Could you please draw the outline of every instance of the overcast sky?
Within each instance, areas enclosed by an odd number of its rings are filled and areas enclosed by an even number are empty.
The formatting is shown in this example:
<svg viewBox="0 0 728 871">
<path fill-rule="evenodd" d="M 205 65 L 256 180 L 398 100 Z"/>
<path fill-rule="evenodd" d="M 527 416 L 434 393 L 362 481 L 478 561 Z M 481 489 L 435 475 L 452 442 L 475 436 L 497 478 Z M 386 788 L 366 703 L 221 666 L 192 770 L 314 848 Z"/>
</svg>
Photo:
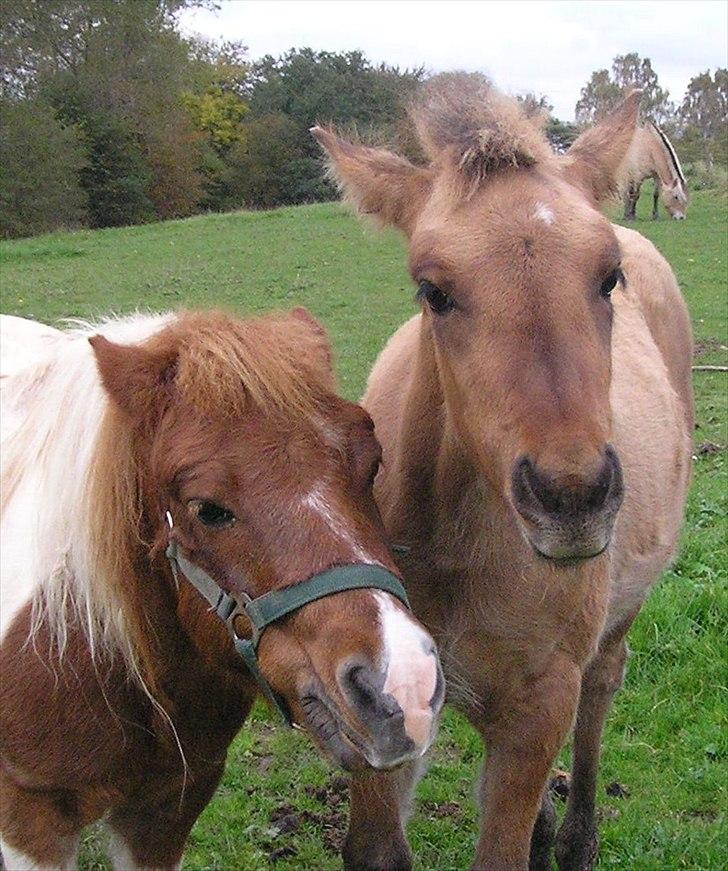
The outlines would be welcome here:
<svg viewBox="0 0 728 871">
<path fill-rule="evenodd" d="M 457 69 L 485 71 L 502 89 L 515 93 L 531 91 L 548 96 L 557 117 L 571 121 L 580 90 L 594 70 L 611 66 L 613 56 L 633 51 L 650 58 L 663 88 L 669 89 L 672 99 L 680 101 L 690 77 L 704 70 L 728 65 L 728 3 L 723 0 L 634 0 L 551 2 L 547 0 L 346 0 L 223 0 L 217 13 L 201 10 L 183 12 L 180 21 L 183 32 L 244 41 L 252 61 L 268 54 L 277 56 L 294 47 L 334 51 L 361 49 L 371 61 L 409 67 L 424 66 L 431 72 Z"/>
</svg>

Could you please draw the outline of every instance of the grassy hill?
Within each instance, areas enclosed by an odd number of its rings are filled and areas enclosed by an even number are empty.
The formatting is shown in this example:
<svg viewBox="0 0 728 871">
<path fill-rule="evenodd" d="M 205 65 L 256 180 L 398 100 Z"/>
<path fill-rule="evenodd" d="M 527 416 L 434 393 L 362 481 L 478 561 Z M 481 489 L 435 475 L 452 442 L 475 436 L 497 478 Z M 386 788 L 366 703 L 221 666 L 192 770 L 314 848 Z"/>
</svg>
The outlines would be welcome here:
<svg viewBox="0 0 728 871">
<path fill-rule="evenodd" d="M 213 215 L 140 227 L 53 235 L 0 244 L 1 311 L 51 322 L 63 317 L 93 318 L 112 312 L 220 305 L 251 313 L 304 304 L 327 325 L 333 341 L 341 391 L 351 399 L 359 396 L 374 357 L 394 330 L 415 308 L 402 245 L 394 233 L 378 233 L 360 225 L 339 205 L 327 204 L 265 212 Z M 726 547 L 728 374 L 698 372 L 695 474 L 680 558 L 653 594 L 630 634 L 633 656 L 607 728 L 598 800 L 601 820 L 601 866 L 623 869 L 725 869 L 727 764 L 725 676 L 728 552 Z M 345 783 L 319 760 L 304 737 L 283 730 L 260 707 L 232 746 L 227 771 L 218 793 L 193 830 L 184 868 L 261 869 L 321 869 L 339 868 L 338 845 L 346 824 Z M 640 220 L 636 228 L 654 241 L 674 267 L 690 307 L 696 335 L 696 363 L 728 363 L 728 261 L 726 200 L 709 192 L 695 193 L 686 222 Z M 471 797 L 481 755 L 479 738 L 455 712 L 446 713 L 429 772 L 418 788 L 417 806 L 409 831 L 420 870 L 439 871 L 469 867 L 476 830 L 476 810 Z M 83 847 L 82 868 L 106 868 L 94 834 Z M 628 790 L 624 798 L 607 796 L 604 785 L 616 780 Z M 639 212 L 649 214 L 645 197 Z"/>
</svg>

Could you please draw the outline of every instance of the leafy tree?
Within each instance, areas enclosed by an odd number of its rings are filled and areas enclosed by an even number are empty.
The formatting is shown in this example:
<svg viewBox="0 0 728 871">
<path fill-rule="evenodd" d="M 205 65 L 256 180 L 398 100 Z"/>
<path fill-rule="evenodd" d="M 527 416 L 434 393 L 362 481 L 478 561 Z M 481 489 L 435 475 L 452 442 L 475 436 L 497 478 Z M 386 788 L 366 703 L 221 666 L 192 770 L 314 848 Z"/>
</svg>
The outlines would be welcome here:
<svg viewBox="0 0 728 871">
<path fill-rule="evenodd" d="M 87 59 L 95 32 L 104 25 L 128 15 L 131 9 L 141 18 L 168 29 L 173 26 L 176 14 L 183 8 L 199 6 L 215 7 L 213 0 L 50 0 L 4 0 L 0 6 L 0 74 L 4 97 L 19 97 L 35 91 L 41 81 L 63 71 L 75 72 Z"/>
<path fill-rule="evenodd" d="M 37 234 L 63 227 L 76 226 L 85 220 L 85 198 L 79 183 L 78 172 L 84 161 L 84 153 L 76 128 L 61 125 L 50 107 L 37 101 L 12 102 L 5 100 L 0 102 L 0 203 L 0 236 L 13 237 Z"/>
<path fill-rule="evenodd" d="M 301 135 L 299 126 L 285 115 L 278 113 L 250 119 L 246 124 L 245 139 L 232 148 L 227 159 L 227 169 L 223 176 L 229 206 L 267 208 L 287 203 L 299 203 L 323 198 L 330 192 L 324 188 L 318 161 L 307 155 L 306 140 Z"/>
<path fill-rule="evenodd" d="M 643 115 L 661 124 L 670 119 L 675 111 L 669 100 L 669 92 L 660 88 L 657 75 L 653 69 L 649 58 L 641 58 L 636 52 L 614 57 L 611 73 L 605 69 L 595 71 L 582 89 L 575 111 L 577 124 L 584 126 L 595 123 L 615 108 L 629 90 L 640 87 L 643 91 L 641 106 Z"/>
<path fill-rule="evenodd" d="M 151 180 L 151 172 L 145 160 L 141 147 L 129 125 L 120 119 L 99 112 L 84 119 L 82 126 L 88 145 L 88 163 L 81 171 L 81 181 L 88 198 L 91 227 L 120 226 L 145 222 L 154 218 L 155 211 L 148 193 Z"/>
<path fill-rule="evenodd" d="M 525 113 L 529 117 L 537 119 L 546 119 L 551 116 L 554 108 L 545 95 L 538 95 L 532 92 L 525 92 L 527 93 L 517 95 L 517 99 Z"/>
<path fill-rule="evenodd" d="M 545 124 L 544 131 L 554 150 L 558 153 L 565 153 L 578 136 L 580 132 L 579 127 L 574 123 L 562 121 L 551 116 Z"/>
<path fill-rule="evenodd" d="M 423 75 L 422 70 L 400 72 L 399 68 L 372 64 L 359 52 L 335 53 L 303 49 L 291 51 L 277 59 L 268 56 L 250 67 L 244 90 L 251 111 L 243 126 L 243 142 L 235 145 L 225 159 L 229 166 L 224 178 L 233 202 L 268 206 L 334 197 L 336 191 L 324 177 L 320 152 L 308 129 L 318 122 L 357 127 L 386 136 L 396 134 L 403 114 L 403 104 Z M 266 192 L 259 179 L 266 179 L 271 188 Z M 243 172 L 249 175 L 247 179 L 235 177 Z"/>
<path fill-rule="evenodd" d="M 709 70 L 693 77 L 688 84 L 683 101 L 678 111 L 678 115 L 681 127 L 681 143 L 687 153 L 688 159 L 702 159 L 710 164 L 715 161 L 723 165 L 728 165 L 728 126 L 726 122 L 728 115 L 728 69 L 718 67 L 713 77 Z"/>
<path fill-rule="evenodd" d="M 608 69 L 602 69 L 593 72 L 587 84 L 583 87 L 575 108 L 575 115 L 577 124 L 585 126 L 595 123 L 607 114 L 619 103 L 622 93 L 618 85 L 611 80 Z"/>
<path fill-rule="evenodd" d="M 402 102 L 423 77 L 423 70 L 404 71 L 382 64 L 374 67 L 359 51 L 342 53 L 316 52 L 307 48 L 291 51 L 277 60 L 268 56 L 252 66 L 249 79 L 250 104 L 254 114 L 259 115 L 281 112 L 306 129 L 320 121 L 342 124 L 354 122 L 364 125 L 394 124 L 401 114 Z"/>
<path fill-rule="evenodd" d="M 9 0 L 3 9 L 0 27 L 10 46 L 3 54 L 3 83 L 17 100 L 36 92 L 54 107 L 63 124 L 73 123 L 83 130 L 89 153 L 89 170 L 80 177 L 89 197 L 89 210 L 95 225 L 126 223 L 155 216 L 168 217 L 192 213 L 202 193 L 201 157 L 202 137 L 196 133 L 180 96 L 194 82 L 197 72 L 188 43 L 176 32 L 174 16 L 182 7 L 201 3 L 185 0 L 59 0 L 49 3 L 39 0 Z M 123 198 L 113 207 L 110 201 L 115 194 Z"/>
<path fill-rule="evenodd" d="M 223 90 L 220 85 L 211 85 L 201 94 L 185 93 L 182 97 L 183 103 L 187 110 L 195 128 L 205 134 L 214 148 L 221 154 L 233 144 L 242 140 L 244 132 L 243 122 L 249 111 L 248 105 L 235 93 Z"/>
<path fill-rule="evenodd" d="M 670 120 L 674 112 L 674 108 L 669 99 L 669 91 L 662 89 L 659 85 L 657 75 L 653 69 L 649 58 L 642 58 L 635 52 L 615 57 L 612 67 L 612 76 L 615 83 L 623 94 L 634 88 L 642 88 L 641 108 L 642 114 L 660 124 Z"/>
</svg>

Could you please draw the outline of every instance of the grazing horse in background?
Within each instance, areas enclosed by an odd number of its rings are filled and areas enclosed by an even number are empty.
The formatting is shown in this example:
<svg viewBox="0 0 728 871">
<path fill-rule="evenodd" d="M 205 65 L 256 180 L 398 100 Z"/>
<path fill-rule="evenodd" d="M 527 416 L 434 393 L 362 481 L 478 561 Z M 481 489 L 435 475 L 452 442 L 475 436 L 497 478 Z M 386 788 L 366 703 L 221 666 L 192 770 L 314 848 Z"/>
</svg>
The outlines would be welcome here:
<svg viewBox="0 0 728 871">
<path fill-rule="evenodd" d="M 7 868 L 73 868 L 80 832 L 89 822 L 105 818 L 116 868 L 178 868 L 187 836 L 222 775 L 228 745 L 248 714 L 257 692 L 255 679 L 235 650 L 245 646 L 248 607 L 289 598 L 333 575 L 359 573 L 365 582 L 307 598 L 265 628 L 256 650 L 261 684 L 310 734 L 323 752 L 346 768 L 388 767 L 422 756 L 432 739 L 444 690 L 432 639 L 376 575 L 394 571 L 370 487 L 381 458 L 370 417 L 361 408 L 334 395 L 328 339 L 306 310 L 243 321 L 218 312 L 132 317 L 66 333 L 16 318 L 3 319 L 3 351 L 11 354 L 2 383 L 2 594 L 0 651 L 0 835 Z M 247 602 L 226 627 L 201 594 L 200 584 L 217 590 L 209 603 Z"/>
<path fill-rule="evenodd" d="M 438 640 L 450 698 L 483 737 L 488 751 L 480 787 L 481 819 L 474 868 L 508 871 L 549 868 L 555 817 L 546 787 L 552 764 L 574 723 L 574 768 L 567 812 L 555 846 L 563 870 L 591 868 L 597 851 L 594 805 L 601 732 L 612 695 L 622 682 L 626 632 L 650 589 L 675 552 L 690 471 L 692 417 L 690 324 L 674 275 L 654 247 L 637 233 L 612 226 L 596 206 L 610 192 L 635 130 L 640 93 L 634 93 L 603 123 L 583 133 L 565 156 L 558 156 L 516 105 L 479 76 L 437 76 L 426 86 L 412 117 L 429 163 L 417 166 L 389 151 L 352 144 L 321 128 L 312 131 L 328 152 L 332 173 L 360 211 L 400 228 L 408 239 L 409 267 L 422 309 L 393 336 L 372 370 L 363 403 L 372 416 L 384 456 L 374 491 L 389 535 L 409 548 L 398 559 L 415 612 Z M 402 869 L 411 867 L 402 822 L 418 767 L 414 762 L 396 773 L 352 780 L 351 823 L 343 854 L 350 869 Z"/>
<path fill-rule="evenodd" d="M 652 216 L 655 221 L 658 217 L 658 202 L 661 194 L 665 208 L 674 220 L 684 220 L 689 197 L 687 183 L 674 148 L 663 130 L 653 122 L 649 122 L 644 126 L 637 128 L 633 141 L 620 171 L 620 186 L 623 191 L 624 209 L 624 220 L 636 220 L 636 205 L 639 199 L 642 182 L 647 178 L 654 179 L 653 208 Z"/>
</svg>

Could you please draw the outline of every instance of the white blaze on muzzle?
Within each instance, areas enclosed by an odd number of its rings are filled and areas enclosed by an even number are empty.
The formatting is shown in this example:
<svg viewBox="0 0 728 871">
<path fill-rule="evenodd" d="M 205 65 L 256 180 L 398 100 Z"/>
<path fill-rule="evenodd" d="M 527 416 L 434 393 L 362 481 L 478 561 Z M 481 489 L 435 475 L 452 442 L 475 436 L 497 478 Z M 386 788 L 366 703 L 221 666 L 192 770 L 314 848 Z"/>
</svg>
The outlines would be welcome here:
<svg viewBox="0 0 728 871">
<path fill-rule="evenodd" d="M 388 593 L 375 591 L 383 637 L 383 655 L 382 668 L 385 674 L 384 692 L 394 697 L 403 712 L 405 731 L 415 744 L 422 755 L 428 748 L 434 735 L 436 720 L 440 704 L 432 705 L 438 684 L 439 665 L 433 640 L 394 600 Z"/>
</svg>

